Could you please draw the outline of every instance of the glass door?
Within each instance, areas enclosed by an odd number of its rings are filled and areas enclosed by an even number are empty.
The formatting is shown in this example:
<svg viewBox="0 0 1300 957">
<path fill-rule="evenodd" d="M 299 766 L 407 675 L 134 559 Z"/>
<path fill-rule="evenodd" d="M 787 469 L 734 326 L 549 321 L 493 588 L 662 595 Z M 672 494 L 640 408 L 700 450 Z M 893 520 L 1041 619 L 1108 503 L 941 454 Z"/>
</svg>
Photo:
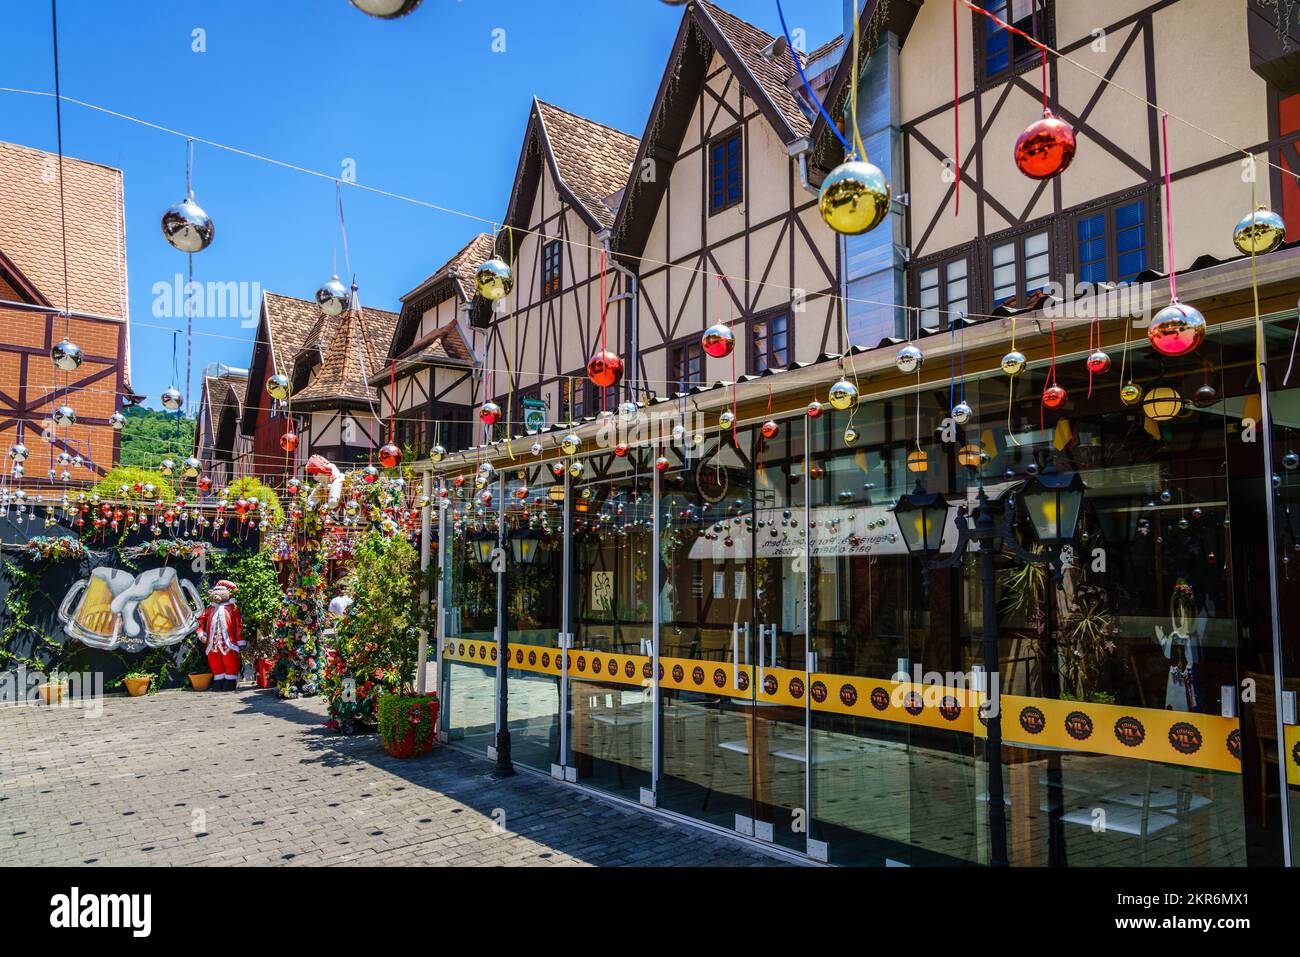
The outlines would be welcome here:
<svg viewBox="0 0 1300 957">
<path fill-rule="evenodd" d="M 665 449 L 670 467 L 663 473 L 659 509 L 661 534 L 660 659 L 662 769 L 658 793 L 659 806 L 763 840 L 804 848 L 806 742 L 803 694 L 806 687 L 801 582 L 802 548 L 792 502 L 799 477 L 791 475 L 791 446 L 802 452 L 801 423 L 794 423 L 794 433 L 765 439 L 758 430 L 708 433 L 688 446 Z"/>
</svg>

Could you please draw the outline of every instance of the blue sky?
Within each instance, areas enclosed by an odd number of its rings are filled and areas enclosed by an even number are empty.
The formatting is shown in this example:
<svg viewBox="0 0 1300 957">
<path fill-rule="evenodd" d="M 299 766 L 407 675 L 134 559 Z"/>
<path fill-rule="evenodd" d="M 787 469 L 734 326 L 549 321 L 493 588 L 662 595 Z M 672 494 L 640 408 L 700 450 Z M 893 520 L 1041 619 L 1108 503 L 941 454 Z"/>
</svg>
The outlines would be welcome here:
<svg viewBox="0 0 1300 957">
<path fill-rule="evenodd" d="M 351 159 L 359 182 L 493 219 L 503 216 L 533 95 L 640 136 L 683 10 L 655 0 L 429 0 L 404 20 L 385 22 L 363 16 L 345 0 L 137 0 L 59 0 L 62 93 L 219 142 L 337 175 Z M 335 256 L 344 275 L 333 183 L 198 145 L 194 168 L 195 196 L 215 220 L 217 240 L 194 260 L 196 281 L 259 283 L 267 290 L 308 298 L 331 273 Z M 184 317 L 155 317 L 155 283 L 171 283 L 187 264 L 160 236 L 160 214 L 185 194 L 185 141 L 71 105 L 64 108 L 64 152 L 124 170 L 134 385 L 152 408 L 171 381 L 172 328 L 184 328 Z M 470 220 L 347 188 L 343 191 L 352 266 L 365 304 L 387 309 L 482 227 Z M 8 0 L 0 86 L 53 90 L 50 6 L 46 0 Z M 207 361 L 246 366 L 254 332 L 235 317 L 195 320 L 193 405 L 198 405 L 198 374 Z M 53 100 L 0 93 L 0 139 L 52 150 L 56 144 Z M 803 28 L 810 49 L 839 33 L 842 11 L 840 0 L 786 0 L 791 29 Z M 722 5 L 772 33 L 779 29 L 774 0 L 727 0 Z M 504 30 L 505 52 L 492 51 L 497 29 Z M 202 30 L 206 52 L 194 52 L 194 30 Z"/>
</svg>

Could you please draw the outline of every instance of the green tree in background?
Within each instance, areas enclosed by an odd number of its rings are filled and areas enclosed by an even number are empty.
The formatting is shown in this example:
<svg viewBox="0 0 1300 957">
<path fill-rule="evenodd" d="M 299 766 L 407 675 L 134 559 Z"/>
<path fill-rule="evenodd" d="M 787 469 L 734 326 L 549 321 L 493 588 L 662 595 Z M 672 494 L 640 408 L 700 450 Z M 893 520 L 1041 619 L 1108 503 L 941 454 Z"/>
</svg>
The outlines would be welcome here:
<svg viewBox="0 0 1300 957">
<path fill-rule="evenodd" d="M 141 407 L 127 407 L 124 412 L 126 420 L 122 430 L 120 465 L 139 468 L 156 469 L 161 460 L 170 456 L 178 462 L 192 453 L 195 429 L 195 420 L 183 415 L 178 418 L 177 414 Z"/>
</svg>

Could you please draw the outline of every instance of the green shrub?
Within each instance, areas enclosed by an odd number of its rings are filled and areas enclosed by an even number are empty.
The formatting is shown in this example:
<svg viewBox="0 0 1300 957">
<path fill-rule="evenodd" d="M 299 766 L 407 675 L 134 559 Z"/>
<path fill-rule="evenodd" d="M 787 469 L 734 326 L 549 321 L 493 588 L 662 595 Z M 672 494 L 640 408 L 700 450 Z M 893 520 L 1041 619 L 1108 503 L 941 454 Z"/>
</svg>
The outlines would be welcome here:
<svg viewBox="0 0 1300 957">
<path fill-rule="evenodd" d="M 284 512 L 279 498 L 276 492 L 255 477 L 248 476 L 231 482 L 227 487 L 229 498 L 233 502 L 242 497 L 246 499 L 255 497 L 266 506 L 265 510 L 272 524 L 277 526 L 283 522 Z"/>
<path fill-rule="evenodd" d="M 116 501 L 124 498 L 133 502 L 161 502 L 169 504 L 174 501 L 175 493 L 171 482 L 159 472 L 128 466 L 120 466 L 110 470 L 93 488 L 92 492 L 104 498 Z M 151 483 L 156 489 L 153 499 L 146 499 L 142 491 L 134 491 L 137 483 L 142 487 Z M 124 497 L 121 489 L 124 485 L 127 490 Z"/>
<path fill-rule="evenodd" d="M 418 697 L 399 695 L 383 695 L 378 700 L 378 721 L 381 740 L 392 745 L 399 744 L 409 731 L 414 733 L 414 742 L 417 753 L 435 732 L 435 724 L 438 702 L 436 693 L 425 697 Z"/>
</svg>

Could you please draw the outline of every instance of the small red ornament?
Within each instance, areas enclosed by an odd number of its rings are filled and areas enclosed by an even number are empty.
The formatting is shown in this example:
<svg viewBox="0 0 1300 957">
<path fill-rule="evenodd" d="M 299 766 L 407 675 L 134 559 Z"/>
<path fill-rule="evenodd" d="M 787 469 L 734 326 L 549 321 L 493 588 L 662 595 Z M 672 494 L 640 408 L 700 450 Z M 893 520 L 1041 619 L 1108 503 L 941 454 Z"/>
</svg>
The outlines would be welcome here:
<svg viewBox="0 0 1300 957">
<path fill-rule="evenodd" d="M 626 457 L 629 451 L 629 446 L 625 443 L 619 442 L 621 443 L 616 444 L 613 451 L 616 456 L 621 458 Z"/>
<path fill-rule="evenodd" d="M 290 431 L 285 433 L 281 436 L 280 443 L 283 450 L 287 452 L 292 452 L 296 450 L 298 442 L 298 438 L 296 433 Z"/>
<path fill-rule="evenodd" d="M 212 487 L 212 479 L 206 475 L 201 475 L 197 481 L 197 487 L 204 492 L 210 491 Z"/>
<path fill-rule="evenodd" d="M 667 470 L 670 464 L 668 459 L 664 456 L 660 456 L 654 462 L 656 470 L 663 472 Z"/>
<path fill-rule="evenodd" d="M 601 351 L 592 357 L 587 364 L 587 374 L 591 382 L 599 388 L 607 388 L 618 385 L 623 376 L 623 363 L 621 358 L 607 351 Z"/>
<path fill-rule="evenodd" d="M 483 423 L 487 425 L 493 425 L 500 419 L 501 413 L 500 407 L 494 402 L 489 401 L 484 403 L 480 410 L 480 418 Z"/>
<path fill-rule="evenodd" d="M 514 493 L 515 497 L 520 500 L 527 500 L 529 493 L 528 488 L 520 486 Z"/>
<path fill-rule="evenodd" d="M 823 405 L 818 401 L 812 401 L 807 408 L 807 415 L 811 418 L 817 418 L 823 413 Z"/>
<path fill-rule="evenodd" d="M 378 456 L 381 463 L 385 468 L 395 468 L 401 464 L 402 458 L 402 450 L 392 443 L 387 443 L 378 451 Z"/>
<path fill-rule="evenodd" d="M 1037 180 L 1048 179 L 1064 171 L 1073 160 L 1077 146 L 1075 134 L 1070 124 L 1057 117 L 1049 110 L 1045 110 L 1043 117 L 1030 125 L 1021 135 L 1015 144 L 1014 157 L 1016 165 L 1024 175 Z"/>
<path fill-rule="evenodd" d="M 763 437 L 770 439 L 776 437 L 779 431 L 779 427 L 777 422 L 773 420 L 768 420 L 762 423 L 760 430 Z"/>
<path fill-rule="evenodd" d="M 731 354 L 735 346 L 735 336 L 730 327 L 722 323 L 716 323 L 704 331 L 701 340 L 701 347 L 706 354 L 713 358 L 723 358 Z"/>
<path fill-rule="evenodd" d="M 1047 408 L 1056 409 L 1062 406 L 1067 398 L 1067 393 L 1064 387 L 1054 383 L 1043 390 L 1042 401 Z"/>
</svg>

